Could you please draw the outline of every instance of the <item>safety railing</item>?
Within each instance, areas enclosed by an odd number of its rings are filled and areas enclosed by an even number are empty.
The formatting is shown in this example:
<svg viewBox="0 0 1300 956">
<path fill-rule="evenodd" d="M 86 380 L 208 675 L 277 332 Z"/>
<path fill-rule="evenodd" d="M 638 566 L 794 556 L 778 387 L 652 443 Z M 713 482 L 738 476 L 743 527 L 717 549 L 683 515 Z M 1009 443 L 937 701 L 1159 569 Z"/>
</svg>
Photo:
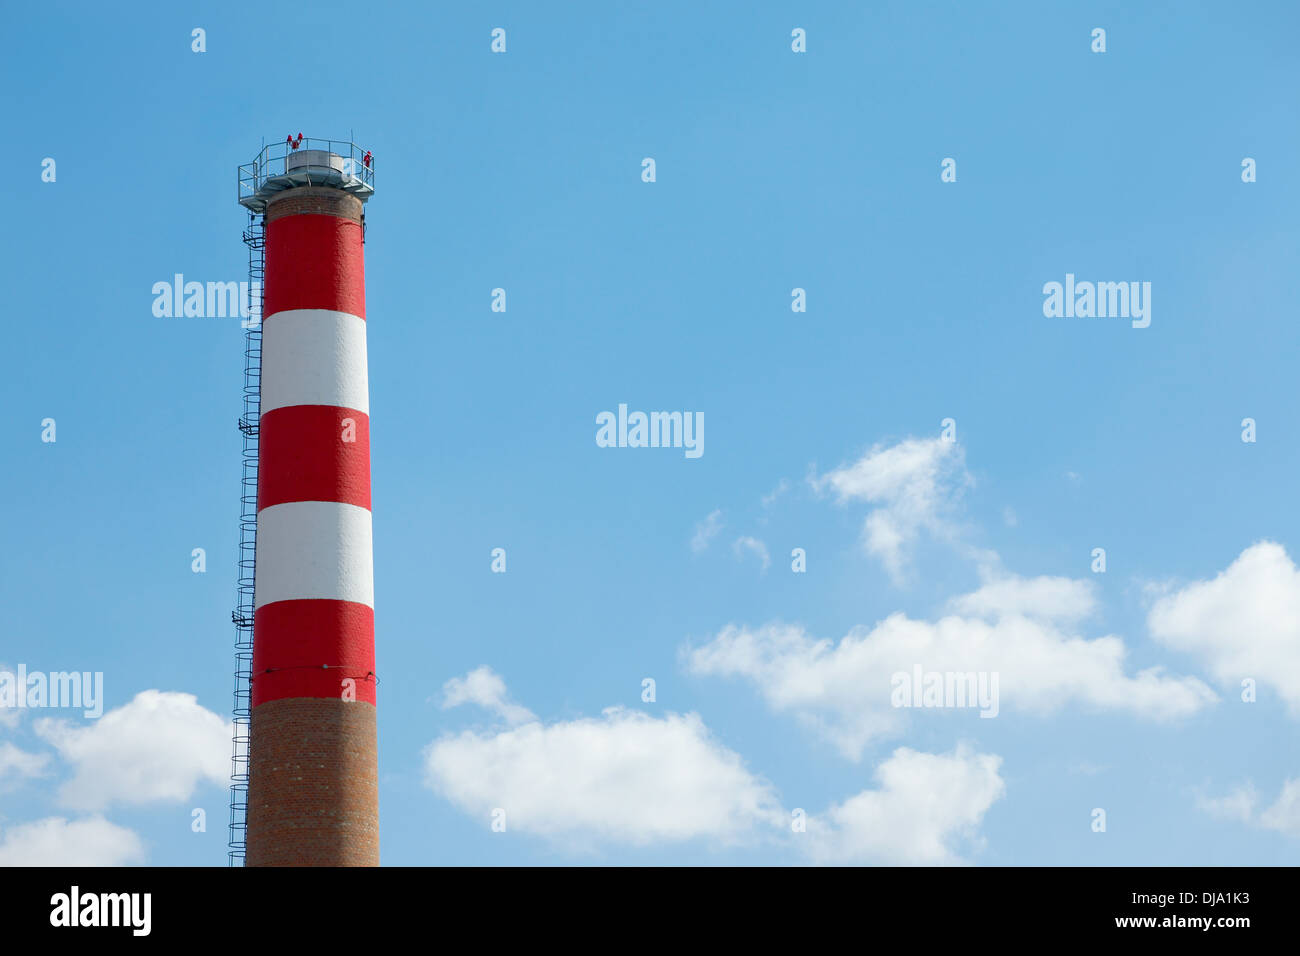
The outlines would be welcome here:
<svg viewBox="0 0 1300 956">
<path fill-rule="evenodd" d="M 289 174 L 286 162 L 290 157 L 308 150 L 323 151 L 342 158 L 342 175 L 345 181 L 352 180 L 373 190 L 375 165 L 373 155 L 352 142 L 303 137 L 300 141 L 295 135 L 291 142 L 274 143 L 264 147 L 253 162 L 240 165 L 238 169 L 238 198 L 242 202 L 259 194 L 269 181 Z"/>
</svg>

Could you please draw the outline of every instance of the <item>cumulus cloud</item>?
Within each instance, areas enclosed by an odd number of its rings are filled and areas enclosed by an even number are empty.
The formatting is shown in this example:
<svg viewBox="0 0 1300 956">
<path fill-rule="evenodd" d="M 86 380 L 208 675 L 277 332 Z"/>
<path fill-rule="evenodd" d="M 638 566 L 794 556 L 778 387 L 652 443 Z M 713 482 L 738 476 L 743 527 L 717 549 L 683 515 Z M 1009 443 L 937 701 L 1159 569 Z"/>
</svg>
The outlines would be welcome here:
<svg viewBox="0 0 1300 956">
<path fill-rule="evenodd" d="M 85 819 L 72 821 L 59 817 L 52 817 L 29 823 L 9 827 L 0 832 L 0 866 L 62 866 L 115 867 L 140 862 L 144 854 L 142 842 L 135 832 L 96 816 Z"/>
<path fill-rule="evenodd" d="M 903 580 L 911 548 L 921 531 L 946 538 L 953 534 L 946 515 L 950 505 L 962 488 L 972 482 L 964 463 L 964 453 L 956 443 L 936 439 L 909 439 L 891 446 L 877 445 L 855 463 L 831 471 L 811 481 L 818 491 L 832 490 L 840 502 L 862 501 L 875 506 L 864 521 L 863 542 L 867 551 L 881 560 L 896 583 Z"/>
<path fill-rule="evenodd" d="M 232 725 L 198 704 L 195 695 L 150 690 L 141 692 L 128 704 L 110 711 L 94 722 L 80 727 L 61 719 L 44 718 L 34 724 L 35 733 L 51 744 L 73 769 L 73 776 L 59 790 L 60 803 L 76 809 L 99 810 L 114 802 L 129 804 L 187 800 L 201 783 L 224 784 L 228 781 Z"/>
<path fill-rule="evenodd" d="M 26 780 L 45 775 L 48 771 L 50 760 L 49 754 L 34 754 L 22 750 L 10 742 L 0 743 L 0 791 L 12 789 Z"/>
<path fill-rule="evenodd" d="M 1284 784 L 1276 801 L 1261 813 L 1258 821 L 1260 826 L 1295 837 L 1300 837 L 1300 779 L 1288 779 Z"/>
<path fill-rule="evenodd" d="M 975 753 L 962 744 L 949 754 L 928 754 L 901 747 L 878 766 L 874 775 L 879 787 L 865 790 L 809 820 L 807 852 L 818 863 L 870 862 L 895 865 L 952 865 L 966 862 L 958 853 L 958 845 L 966 841 L 979 848 L 978 828 L 989 808 L 1006 793 L 999 771 L 1002 759 L 996 755 Z"/>
<path fill-rule="evenodd" d="M 754 629 L 729 625 L 702 646 L 682 650 L 686 669 L 697 676 L 741 677 L 750 680 L 775 712 L 789 713 L 824 736 L 851 759 L 858 759 L 869 740 L 899 734 L 907 711 L 891 706 L 891 676 L 912 671 L 998 674 L 1001 704 L 1047 714 L 1069 702 L 1156 719 L 1177 719 L 1193 714 L 1216 699 L 1212 690 L 1195 677 L 1166 676 L 1160 667 L 1148 668 L 1131 675 L 1124 671 L 1125 645 L 1111 635 L 1090 640 L 1068 634 L 1050 620 L 1035 620 L 1010 609 L 1027 605 L 1041 611 L 1036 588 L 1014 588 L 956 602 L 986 612 L 993 620 L 951 614 L 936 621 L 915 620 L 897 612 L 870 628 L 856 627 L 838 642 L 814 638 L 800 626 L 773 623 Z M 1081 608 L 1077 602 L 1067 609 L 1074 614 Z"/>
<path fill-rule="evenodd" d="M 691 551 L 698 553 L 706 550 L 712 540 L 720 531 L 722 527 L 721 517 L 722 513 L 720 509 L 715 509 L 702 521 L 697 523 L 691 542 Z"/>
<path fill-rule="evenodd" d="M 477 705 L 497 715 L 511 725 L 536 719 L 532 712 L 510 700 L 503 679 L 488 666 L 481 666 L 461 678 L 451 678 L 443 686 L 443 708 L 447 709 L 467 703 Z"/>
<path fill-rule="evenodd" d="M 1235 788 L 1222 797 L 1197 796 L 1196 804 L 1199 809 L 1216 817 L 1245 823 L 1294 837 L 1300 837 L 1300 778 L 1285 780 L 1278 796 L 1270 805 L 1260 808 L 1260 797 L 1254 785 L 1248 782 Z"/>
<path fill-rule="evenodd" d="M 956 613 L 985 618 L 997 618 L 1014 615 L 1047 621 L 1076 622 L 1089 617 L 1097 607 L 1092 582 L 1061 577 L 1042 576 L 1028 578 L 1010 575 L 990 579 L 976 591 L 953 600 L 950 605 Z"/>
<path fill-rule="evenodd" d="M 977 829 L 986 811 L 1004 792 L 997 755 L 972 753 L 965 745 L 948 754 L 926 754 L 902 747 L 875 769 L 876 786 L 807 818 L 806 833 L 793 832 L 791 812 L 784 809 L 771 783 L 746 768 L 740 756 L 716 740 L 696 713 L 657 716 L 614 706 L 597 717 L 547 723 L 537 720 L 506 729 L 445 734 L 424 750 L 425 784 L 487 827 L 496 811 L 504 810 L 507 830 L 539 836 L 571 849 L 589 850 L 605 844 L 640 846 L 698 839 L 724 844 L 780 841 L 812 863 L 868 862 L 922 864 L 960 864 L 958 845 L 966 840 L 978 846 Z"/>
<path fill-rule="evenodd" d="M 1157 600 L 1148 613 L 1148 628 L 1155 639 L 1170 647 L 1196 656 L 1224 686 L 1238 686 L 1245 677 L 1272 689 L 1286 704 L 1292 716 L 1300 716 L 1300 572 L 1281 545 L 1265 541 L 1246 548 L 1229 567 L 1213 579 L 1195 582 Z"/>
<path fill-rule="evenodd" d="M 770 567 L 770 556 L 764 541 L 748 536 L 741 536 L 733 544 L 733 550 L 737 558 L 741 558 L 747 552 L 753 554 L 759 559 L 762 568 L 765 572 Z"/>
<path fill-rule="evenodd" d="M 598 717 L 546 724 L 536 721 L 501 732 L 467 731 L 435 740 L 425 751 L 426 784 L 487 826 L 495 809 L 505 810 L 507 828 L 580 847 L 601 842 L 635 845 L 703 838 L 730 843 L 748 838 L 757 825 L 772 825 L 784 818 L 770 785 L 746 769 L 740 757 L 713 738 L 697 714 L 668 714 L 662 718 L 615 706 Z"/>
<path fill-rule="evenodd" d="M 1197 795 L 1196 804 L 1199 809 L 1215 817 L 1243 822 L 1249 822 L 1253 817 L 1259 798 L 1252 783 L 1238 787 L 1222 797 L 1211 797 L 1201 794 Z"/>
</svg>

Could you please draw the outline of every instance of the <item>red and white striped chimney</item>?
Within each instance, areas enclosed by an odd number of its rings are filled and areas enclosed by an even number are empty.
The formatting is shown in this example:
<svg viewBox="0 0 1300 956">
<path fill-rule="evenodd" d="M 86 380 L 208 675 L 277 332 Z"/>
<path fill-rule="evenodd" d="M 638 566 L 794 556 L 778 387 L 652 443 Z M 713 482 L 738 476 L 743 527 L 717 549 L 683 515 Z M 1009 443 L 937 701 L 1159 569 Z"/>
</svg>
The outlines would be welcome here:
<svg viewBox="0 0 1300 956">
<path fill-rule="evenodd" d="M 369 415 L 363 256 L 363 203 L 370 191 L 350 189 L 342 158 L 328 149 L 287 153 L 283 177 L 265 179 L 265 256 L 250 763 L 246 866 L 379 864 Z"/>
</svg>

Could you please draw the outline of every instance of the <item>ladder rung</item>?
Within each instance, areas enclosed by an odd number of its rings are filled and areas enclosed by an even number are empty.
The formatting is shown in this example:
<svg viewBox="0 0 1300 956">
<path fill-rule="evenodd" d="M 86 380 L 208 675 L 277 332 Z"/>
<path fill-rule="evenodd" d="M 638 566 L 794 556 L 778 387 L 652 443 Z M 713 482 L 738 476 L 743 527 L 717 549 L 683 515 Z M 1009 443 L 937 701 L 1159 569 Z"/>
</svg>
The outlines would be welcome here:
<svg viewBox="0 0 1300 956">
<path fill-rule="evenodd" d="M 245 329 L 244 414 L 237 423 L 243 437 L 241 486 L 253 492 L 241 495 L 239 581 L 238 585 L 239 603 L 231 616 L 237 632 L 235 645 L 236 665 L 232 713 L 235 727 L 233 738 L 229 810 L 228 866 L 242 866 L 245 858 L 249 772 L 249 729 L 250 722 L 253 607 L 253 583 L 255 579 L 257 458 L 260 410 L 261 330 L 260 324 Z M 249 223 L 242 236 L 249 249 L 250 286 L 255 281 L 260 289 L 265 273 L 265 222 L 260 215 L 250 212 Z M 260 320 L 263 303 L 259 301 L 255 310 Z"/>
</svg>

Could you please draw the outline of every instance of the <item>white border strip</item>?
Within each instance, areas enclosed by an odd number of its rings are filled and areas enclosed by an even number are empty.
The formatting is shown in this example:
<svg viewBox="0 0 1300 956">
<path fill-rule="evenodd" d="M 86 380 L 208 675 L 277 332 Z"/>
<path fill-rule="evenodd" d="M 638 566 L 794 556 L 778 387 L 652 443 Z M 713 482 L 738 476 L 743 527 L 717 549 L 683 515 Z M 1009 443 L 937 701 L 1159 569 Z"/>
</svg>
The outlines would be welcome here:
<svg viewBox="0 0 1300 956">
<path fill-rule="evenodd" d="M 283 503 L 261 510 L 257 518 L 255 608 L 283 600 L 306 599 L 330 599 L 356 602 L 373 607 L 372 517 L 369 510 L 350 504 L 332 502 L 304 501 Z"/>
<path fill-rule="evenodd" d="M 329 310 L 306 309 L 277 312 L 263 322 L 261 389 L 261 413 L 292 405 L 320 405 L 350 408 L 369 414 L 366 327 L 365 320 L 348 313 Z"/>
</svg>

